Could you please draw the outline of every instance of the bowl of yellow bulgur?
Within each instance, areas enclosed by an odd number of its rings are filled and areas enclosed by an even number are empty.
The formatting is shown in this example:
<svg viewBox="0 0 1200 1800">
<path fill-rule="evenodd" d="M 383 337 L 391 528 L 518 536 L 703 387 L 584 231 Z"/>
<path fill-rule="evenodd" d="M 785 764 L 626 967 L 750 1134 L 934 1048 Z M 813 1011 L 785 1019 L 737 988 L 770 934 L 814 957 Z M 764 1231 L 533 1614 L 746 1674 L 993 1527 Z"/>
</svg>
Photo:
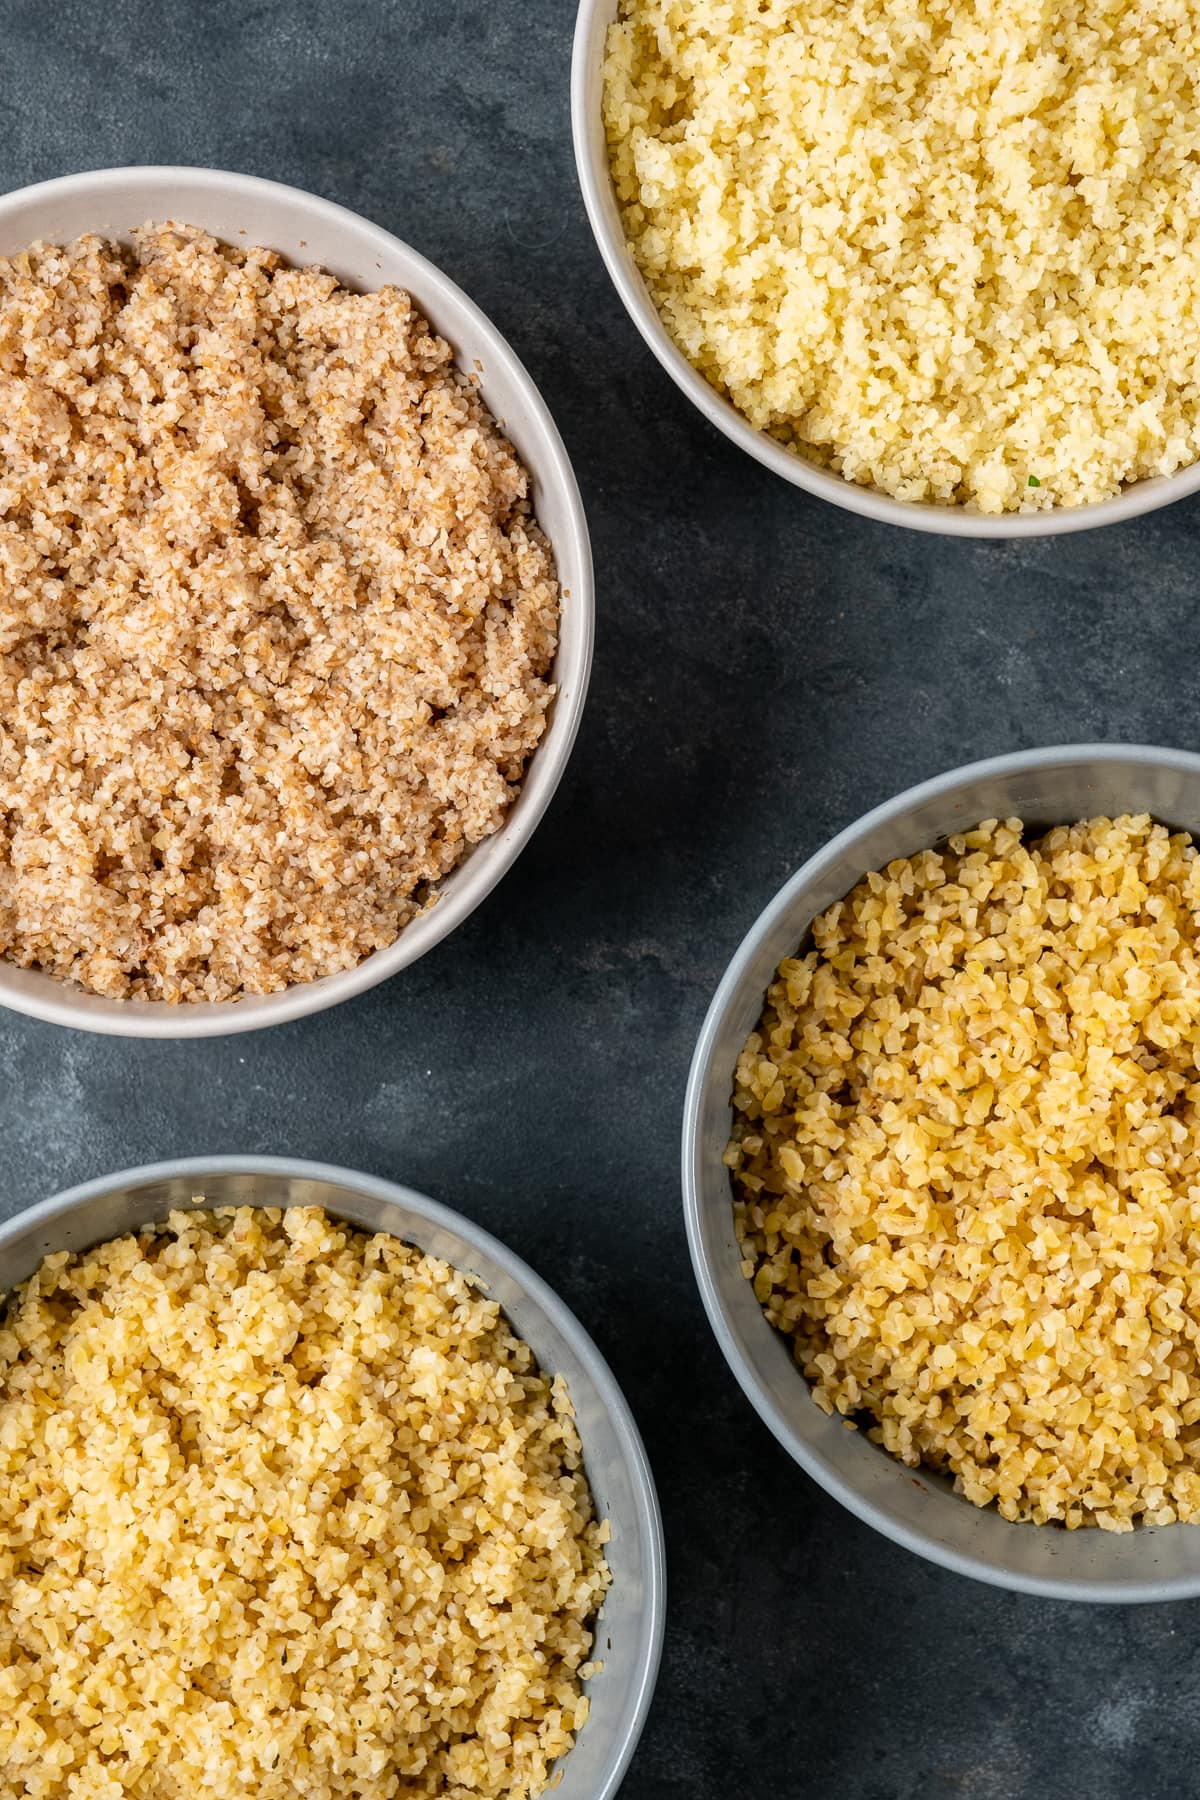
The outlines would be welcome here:
<svg viewBox="0 0 1200 1800">
<path fill-rule="evenodd" d="M 204 169 L 128 168 L 68 176 L 0 199 L 0 1003 L 57 1023 L 132 1036 L 209 1036 L 284 1022 L 347 999 L 411 964 L 463 921 L 508 869 L 538 824 L 566 765 L 585 700 L 592 644 L 592 575 L 586 522 L 568 457 L 537 387 L 497 329 L 445 274 L 385 230 L 323 199 L 253 177 Z"/>
<path fill-rule="evenodd" d="M 576 158 L 587 211 L 606 266 L 643 340 L 687 396 L 733 443 L 800 488 L 875 520 L 959 536 L 1036 536 L 1116 523 L 1200 488 L 1200 228 L 1192 150 L 1200 120 L 1200 13 L 1183 3 L 1165 31 L 1156 0 L 1113 0 L 1046 11 L 1031 0 L 979 8 L 967 0 L 924 0 L 903 9 L 873 0 L 581 0 L 571 88 Z"/>
<path fill-rule="evenodd" d="M 461 1216 L 405 1188 L 335 1168 L 283 1159 L 222 1157 L 156 1165 L 89 1182 L 0 1225 L 0 1789 L 40 1799 L 157 1795 L 167 1786 L 226 1800 L 252 1792 L 266 1800 L 382 1800 L 397 1793 L 493 1800 L 613 1800 L 635 1747 L 655 1683 L 663 1620 L 663 1545 L 653 1482 L 634 1422 L 609 1370 L 574 1316 L 523 1262 Z"/>
<path fill-rule="evenodd" d="M 937 777 L 873 810 L 811 858 L 766 908 L 735 955 L 713 1000 L 695 1052 L 686 1104 L 682 1171 L 691 1255 L 711 1324 L 743 1389 L 779 1441 L 827 1492 L 893 1540 L 951 1569 L 1018 1590 L 1095 1601 L 1137 1601 L 1200 1593 L 1200 1079 L 1200 757 L 1179 750 L 1097 745 L 1019 752 Z"/>
</svg>

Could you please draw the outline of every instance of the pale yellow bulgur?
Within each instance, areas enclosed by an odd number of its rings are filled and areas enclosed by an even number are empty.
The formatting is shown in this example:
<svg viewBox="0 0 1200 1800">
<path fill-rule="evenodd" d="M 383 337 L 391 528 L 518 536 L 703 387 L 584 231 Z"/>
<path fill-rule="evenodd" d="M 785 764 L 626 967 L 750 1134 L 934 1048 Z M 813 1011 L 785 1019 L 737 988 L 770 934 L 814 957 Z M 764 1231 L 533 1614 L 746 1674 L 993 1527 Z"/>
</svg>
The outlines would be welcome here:
<svg viewBox="0 0 1200 1800">
<path fill-rule="evenodd" d="M 498 828 L 544 727 L 559 607 L 552 557 L 530 514 L 527 476 L 471 384 L 402 291 L 350 294 L 319 268 L 292 269 L 266 249 L 232 250 L 193 228 L 145 229 L 131 253 L 93 237 L 0 260 L 0 954 L 109 995 L 210 1001 L 270 991 L 349 967 L 393 940 L 467 849 Z"/>
<path fill-rule="evenodd" d="M 366 1237 L 310 1209 L 174 1214 L 168 1226 L 76 1256 L 52 1255 L 0 1314 L 0 1794 L 34 1800 L 349 1800 L 516 1800 L 539 1791 L 585 1717 L 590 1625 L 609 1579 L 567 1394 L 464 1275 L 385 1236 Z"/>
<path fill-rule="evenodd" d="M 622 0 L 605 63 L 604 113 L 616 185 L 630 244 L 669 332 L 697 367 L 757 425 L 804 454 L 907 501 L 964 502 L 988 513 L 1101 500 L 1135 478 L 1171 472 L 1200 455 L 1200 4 L 1183 0 Z"/>
<path fill-rule="evenodd" d="M 771 1322 L 788 1335 L 821 1407 L 875 1419 L 871 1434 L 898 1458 L 951 1471 L 962 1494 L 1011 1518 L 1109 1527 L 1200 1520 L 1200 866 L 1192 841 L 1141 818 L 1096 819 L 1024 844 L 1019 821 L 994 822 L 872 875 L 815 923 L 811 951 L 783 964 L 736 1071 L 736 1125 L 729 1151 L 745 1270 Z"/>
</svg>

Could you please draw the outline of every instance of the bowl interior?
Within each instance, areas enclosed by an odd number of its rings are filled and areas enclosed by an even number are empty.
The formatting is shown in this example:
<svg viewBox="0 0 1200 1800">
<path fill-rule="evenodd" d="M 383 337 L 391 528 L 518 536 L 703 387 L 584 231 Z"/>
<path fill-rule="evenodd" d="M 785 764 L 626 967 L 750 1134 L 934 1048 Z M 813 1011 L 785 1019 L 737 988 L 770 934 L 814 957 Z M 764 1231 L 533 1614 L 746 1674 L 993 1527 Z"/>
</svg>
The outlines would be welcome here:
<svg viewBox="0 0 1200 1800">
<path fill-rule="evenodd" d="M 847 510 L 881 522 L 944 535 L 980 538 L 1041 537 L 1099 527 L 1140 515 L 1200 489 L 1200 463 L 1172 475 L 1135 482 L 1116 497 L 1089 505 L 1027 514 L 986 515 L 961 506 L 902 501 L 816 466 L 757 428 L 694 368 L 668 335 L 627 243 L 610 175 L 602 112 L 602 68 L 608 31 L 618 12 L 620 0 L 580 0 L 574 45 L 572 104 L 576 160 L 585 203 L 601 255 L 632 321 L 657 360 L 698 409 L 737 446 L 794 485 Z"/>
<path fill-rule="evenodd" d="M 862 1518 L 909 1548 L 967 1574 L 1028 1591 L 1099 1600 L 1151 1599 L 1200 1591 L 1200 1531 L 1179 1525 L 1120 1534 L 1011 1523 L 956 1496 L 948 1480 L 904 1466 L 816 1406 L 783 1338 L 768 1323 L 739 1267 L 729 1173 L 720 1160 L 732 1126 L 731 1087 L 737 1055 L 760 1015 L 765 991 L 779 962 L 801 944 L 815 916 L 849 891 L 864 874 L 990 817 L 1018 816 L 1031 828 L 1074 822 L 1092 815 L 1149 812 L 1163 823 L 1200 833 L 1200 758 L 1180 752 L 1088 747 L 997 759 L 926 784 L 878 809 L 835 839 L 789 882 L 752 928 L 725 975 L 702 1032 L 693 1065 L 684 1135 L 684 1186 L 692 1253 L 706 1306 L 726 1357 L 751 1401 L 786 1448 L 823 1486 Z"/>
<path fill-rule="evenodd" d="M 607 1553 L 613 1580 L 596 1628 L 596 1656 L 605 1666 L 586 1686 L 592 1709 L 573 1750 L 557 1766 L 556 1800 L 610 1800 L 636 1743 L 655 1680 L 662 1627 L 663 1582 L 661 1536 L 653 1485 L 638 1434 L 611 1373 L 573 1316 L 543 1283 L 498 1243 L 451 1212 L 412 1191 L 316 1165 L 229 1158 L 136 1171 L 71 1191 L 0 1226 L 0 1296 L 33 1273 L 47 1252 L 78 1251 L 195 1206 L 315 1205 L 366 1230 L 388 1232 L 474 1276 L 534 1351 L 543 1370 L 564 1375 L 575 1410 L 587 1473 L 598 1514 L 612 1522 Z"/>
<path fill-rule="evenodd" d="M 506 432 L 531 476 L 533 509 L 554 550 L 563 597 L 559 645 L 552 675 L 558 689 L 543 739 L 531 760 L 520 794 L 501 829 L 478 846 L 441 882 L 435 905 L 404 928 L 395 943 L 346 972 L 277 993 L 230 1002 L 179 1004 L 104 999 L 41 974 L 0 963 L 0 1003 L 63 1024 L 134 1035 L 209 1036 L 278 1023 L 338 1002 L 405 967 L 449 933 L 489 891 L 532 833 L 565 768 L 586 693 L 592 646 L 592 580 L 589 542 L 578 489 L 558 432 L 528 373 L 487 317 L 434 265 L 388 233 L 331 202 L 271 182 L 208 169 L 149 167 L 98 171 L 44 183 L 0 198 L 0 255 L 14 254 L 38 239 L 64 243 L 88 232 L 127 242 L 133 229 L 149 221 L 195 223 L 231 244 L 267 244 L 295 263 L 319 263 L 352 289 L 367 290 L 389 283 L 403 287 L 453 348 L 460 367 L 477 377 L 484 400 Z"/>
</svg>

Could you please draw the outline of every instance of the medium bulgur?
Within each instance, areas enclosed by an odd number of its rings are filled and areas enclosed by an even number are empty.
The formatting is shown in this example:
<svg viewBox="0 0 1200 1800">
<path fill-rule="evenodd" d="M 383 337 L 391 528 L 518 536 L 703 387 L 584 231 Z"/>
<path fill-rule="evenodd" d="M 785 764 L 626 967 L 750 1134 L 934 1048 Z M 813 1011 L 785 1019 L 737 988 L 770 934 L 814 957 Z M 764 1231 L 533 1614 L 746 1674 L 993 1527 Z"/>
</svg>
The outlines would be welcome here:
<svg viewBox="0 0 1200 1800">
<path fill-rule="evenodd" d="M 802 454 L 903 500 L 966 504 L 988 513 L 1100 501 L 1139 477 L 1169 474 L 1200 455 L 1200 6 L 1191 0 L 800 0 L 622 0 L 605 59 L 604 118 L 626 234 L 668 331 L 697 368 L 756 425 Z"/>
<path fill-rule="evenodd" d="M 0 1793 L 41 1800 L 156 1800 L 181 1794 L 218 1800 L 519 1799 L 539 1792 L 586 1717 L 591 1625 L 609 1579 L 567 1393 L 463 1274 L 384 1235 L 368 1236 L 301 1209 L 176 1213 L 165 1226 L 76 1255 L 53 1254 L 0 1312 Z"/>
<path fill-rule="evenodd" d="M 745 1271 L 770 1321 L 787 1336 L 822 1408 L 872 1418 L 871 1435 L 902 1461 L 951 1471 L 961 1494 L 1010 1518 L 1127 1530 L 1135 1523 L 1200 1522 L 1200 861 L 1191 842 L 1144 817 L 1090 820 L 1025 844 L 1019 821 L 987 822 L 936 851 L 893 862 L 815 922 L 812 950 L 783 964 L 737 1067 L 730 1163 Z"/>
<path fill-rule="evenodd" d="M 232 250 L 192 227 L 143 229 L 130 251 L 93 237 L 0 260 L 0 955 L 110 996 L 206 1002 L 272 991 L 347 968 L 393 941 L 467 849 L 499 827 L 545 724 L 560 602 L 550 550 L 531 517 L 526 473 L 444 343 L 397 288 L 353 295 L 318 268 L 293 269 L 267 249 Z"/>
</svg>

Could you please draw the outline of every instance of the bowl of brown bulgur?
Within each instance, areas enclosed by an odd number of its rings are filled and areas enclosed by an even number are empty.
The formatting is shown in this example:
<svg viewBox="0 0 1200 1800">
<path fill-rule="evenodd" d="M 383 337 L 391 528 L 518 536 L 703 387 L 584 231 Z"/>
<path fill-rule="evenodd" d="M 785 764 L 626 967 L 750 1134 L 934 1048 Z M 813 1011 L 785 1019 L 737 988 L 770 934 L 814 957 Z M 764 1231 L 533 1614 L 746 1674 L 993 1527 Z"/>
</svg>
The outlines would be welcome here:
<svg viewBox="0 0 1200 1800">
<path fill-rule="evenodd" d="M 221 1800 L 335 1800 L 407 1794 L 495 1800 L 614 1800 L 654 1688 L 663 1622 L 663 1548 L 654 1486 L 635 1425 L 610 1372 L 574 1316 L 523 1262 L 459 1215 L 407 1189 L 336 1168 L 281 1159 L 220 1157 L 157 1165 L 91 1182 L 18 1215 L 0 1229 L 0 1789 L 40 1799 L 159 1795 L 166 1785 Z"/>
<path fill-rule="evenodd" d="M 1098 1601 L 1140 1601 L 1200 1593 L 1200 1206 L 1200 757 L 1179 750 L 1100 745 L 1020 752 L 928 781 L 863 816 L 804 865 L 753 925 L 722 980 L 696 1046 L 682 1140 L 685 1207 L 693 1263 L 710 1320 L 741 1387 L 785 1448 L 828 1493 L 893 1540 L 955 1571 L 1027 1592 Z"/>
<path fill-rule="evenodd" d="M 592 644 L 592 585 L 587 529 L 568 457 L 536 386 L 494 326 L 443 273 L 388 233 L 331 203 L 270 182 L 205 169 L 97 170 L 0 198 L 0 768 L 0 1004 L 80 1028 L 137 1035 L 208 1036 L 282 1022 L 341 1001 L 405 967 L 453 930 L 502 877 L 538 823 L 565 767 L 585 699 Z"/>
<path fill-rule="evenodd" d="M 1200 238 L 1192 165 L 1200 96 L 1194 77 L 1200 13 L 1185 3 L 1164 33 L 1155 0 L 1112 0 L 1045 11 L 1030 0 L 981 10 L 969 0 L 925 0 L 901 9 L 880 0 L 580 0 L 572 76 L 573 133 L 582 192 L 598 246 L 623 303 L 649 350 L 697 409 L 734 444 L 798 488 L 877 521 L 950 535 L 1025 538 L 1118 523 L 1200 489 L 1200 390 L 1196 381 Z"/>
</svg>

